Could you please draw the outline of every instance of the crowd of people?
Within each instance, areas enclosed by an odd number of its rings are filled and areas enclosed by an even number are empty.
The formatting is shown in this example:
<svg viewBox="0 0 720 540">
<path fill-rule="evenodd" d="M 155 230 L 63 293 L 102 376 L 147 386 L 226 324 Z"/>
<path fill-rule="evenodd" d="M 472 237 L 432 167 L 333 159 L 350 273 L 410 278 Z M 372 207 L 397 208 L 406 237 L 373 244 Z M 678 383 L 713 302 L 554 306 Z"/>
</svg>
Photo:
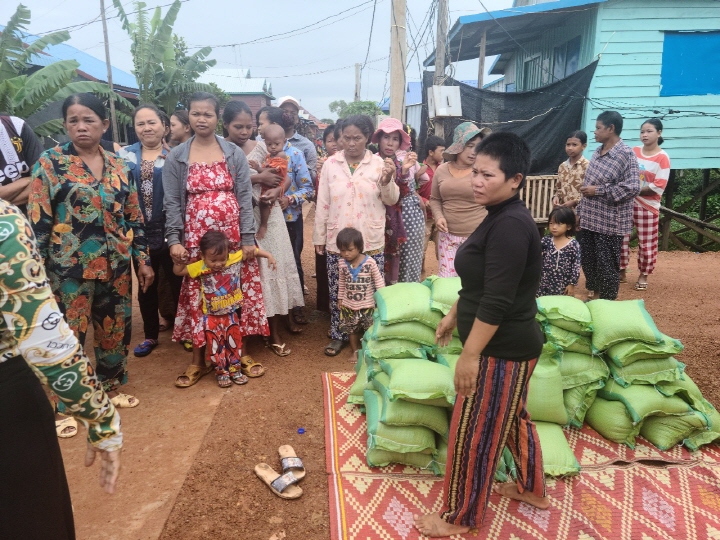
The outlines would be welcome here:
<svg viewBox="0 0 720 540">
<path fill-rule="evenodd" d="M 373 324 L 374 292 L 385 286 L 422 280 L 428 242 L 434 242 L 441 277 L 459 276 L 463 285 L 458 302 L 437 328 L 438 343 L 446 342 L 457 326 L 464 346 L 456 371 L 457 404 L 452 419 L 445 505 L 441 512 L 416 519 L 420 532 L 433 536 L 464 532 L 482 522 L 497 458 L 507 442 L 518 465 L 518 484 L 499 488 L 501 494 L 547 507 L 537 433 L 523 406 L 528 382 L 542 347 L 542 335 L 534 320 L 536 295 L 575 294 L 582 266 L 589 298 L 615 299 L 628 267 L 630 232 L 637 228 L 639 276 L 634 289 L 644 291 L 656 263 L 660 198 L 669 176 L 670 159 L 662 149 L 662 122 L 652 118 L 641 125 L 642 147 L 630 148 L 620 139 L 624 121 L 616 111 L 603 112 L 596 121 L 595 139 L 600 145 L 588 161 L 583 156 L 588 136 L 580 130 L 569 134 L 566 144 L 568 160 L 560 165 L 547 234 L 543 239 L 519 196 L 529 172 L 530 150 L 519 137 L 464 122 L 454 130 L 451 143 L 429 136 L 421 162 L 413 129 L 390 117 L 377 125 L 365 114 L 343 118 L 323 131 L 323 153 L 297 131 L 300 106 L 292 98 L 254 113 L 241 101 L 230 101 L 222 111 L 215 95 L 199 92 L 169 117 L 153 104 L 139 104 L 131 117 L 139 142 L 121 149 L 102 139 L 110 124 L 102 101 L 90 94 L 75 94 L 64 100 L 62 114 L 69 142 L 44 151 L 22 119 L 3 117 L 0 133 L 4 178 L 0 190 L 0 250 L 11 271 L 2 273 L 4 332 L 0 377 L 1 401 L 19 401 L 26 392 L 42 412 L 27 428 L 26 446 L 47 429 L 53 411 L 25 362 L 32 364 L 52 390 L 57 437 L 76 435 L 75 416 L 89 427 L 88 465 L 97 451 L 103 456 L 102 484 L 113 491 L 122 440 L 117 409 L 137 407 L 141 399 L 121 391 L 127 380 L 131 332 L 133 268 L 145 339 L 133 348 L 138 358 L 152 354 L 164 329 L 193 356 L 191 363 L 174 384 L 187 389 L 212 370 L 221 389 L 264 375 L 266 369 L 248 354 L 247 337 L 260 335 L 271 352 L 282 358 L 293 353 L 284 333 L 299 334 L 308 322 L 305 311 L 306 275 L 302 266 L 304 204 L 314 204 L 313 246 L 318 309 L 331 314 L 325 355 L 336 356 L 349 342 L 351 360 L 356 360 L 362 334 Z M 57 440 L 36 461 L 58 464 L 52 527 L 72 539 L 72 516 Z M 93 369 L 81 349 L 92 323 L 96 364 Z M 21 467 L 10 465 L 13 482 L 23 483 Z M 0 406 L 2 419 L 11 419 L 13 406 Z M 501 387 L 500 400 L 488 398 Z M 216 134 L 221 119 L 225 137 Z"/>
</svg>

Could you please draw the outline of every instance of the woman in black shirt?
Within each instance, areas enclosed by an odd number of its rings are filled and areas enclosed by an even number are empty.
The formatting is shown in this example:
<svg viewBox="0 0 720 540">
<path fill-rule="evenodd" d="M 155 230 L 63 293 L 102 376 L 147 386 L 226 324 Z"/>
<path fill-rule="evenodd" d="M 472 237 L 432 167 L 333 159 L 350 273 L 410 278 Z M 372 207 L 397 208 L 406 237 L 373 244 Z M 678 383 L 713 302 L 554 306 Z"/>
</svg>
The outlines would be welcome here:
<svg viewBox="0 0 720 540">
<path fill-rule="evenodd" d="M 490 494 L 497 464 L 506 444 L 512 452 L 517 468 L 517 483 L 496 486 L 496 493 L 542 508 L 550 506 L 545 491 L 542 457 L 537 432 L 525 409 L 528 383 L 543 345 L 543 334 L 535 319 L 536 307 L 535 295 L 541 276 L 541 250 L 540 237 L 533 219 L 519 197 L 530 162 L 530 149 L 518 136 L 508 133 L 496 133 L 487 137 L 477 146 L 472 178 L 473 195 L 477 203 L 486 206 L 489 214 L 457 252 L 455 266 L 462 283 L 458 301 L 437 327 L 436 338 L 440 345 L 447 344 L 454 328 L 458 329 L 464 347 L 455 371 L 455 387 L 458 394 L 450 429 L 449 451 L 445 479 L 445 501 L 440 512 L 415 518 L 415 527 L 426 536 L 440 537 L 466 533 L 482 523 Z"/>
</svg>

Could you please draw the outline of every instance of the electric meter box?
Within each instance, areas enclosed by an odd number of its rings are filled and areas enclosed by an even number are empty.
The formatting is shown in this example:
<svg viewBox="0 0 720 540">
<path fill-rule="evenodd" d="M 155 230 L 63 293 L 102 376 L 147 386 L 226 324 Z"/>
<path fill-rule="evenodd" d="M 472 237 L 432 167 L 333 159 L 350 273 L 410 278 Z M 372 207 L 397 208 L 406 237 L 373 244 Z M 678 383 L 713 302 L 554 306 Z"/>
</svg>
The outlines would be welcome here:
<svg viewBox="0 0 720 540">
<path fill-rule="evenodd" d="M 430 118 L 439 117 L 458 117 L 462 116 L 461 98 L 459 86 L 433 86 L 428 89 L 428 112 Z"/>
</svg>

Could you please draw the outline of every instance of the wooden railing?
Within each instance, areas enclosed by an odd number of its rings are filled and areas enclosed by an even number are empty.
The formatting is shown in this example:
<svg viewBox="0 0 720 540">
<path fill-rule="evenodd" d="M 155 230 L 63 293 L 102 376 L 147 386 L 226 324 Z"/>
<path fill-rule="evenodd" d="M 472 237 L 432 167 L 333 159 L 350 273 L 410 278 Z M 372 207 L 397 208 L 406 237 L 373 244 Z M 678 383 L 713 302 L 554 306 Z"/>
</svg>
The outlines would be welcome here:
<svg viewBox="0 0 720 540">
<path fill-rule="evenodd" d="M 554 192 L 557 179 L 557 175 L 543 175 L 541 176 L 528 176 L 525 187 L 520 190 L 520 197 L 530 211 L 533 218 L 539 226 L 547 225 L 549 215 L 553 208 L 552 199 Z"/>
</svg>

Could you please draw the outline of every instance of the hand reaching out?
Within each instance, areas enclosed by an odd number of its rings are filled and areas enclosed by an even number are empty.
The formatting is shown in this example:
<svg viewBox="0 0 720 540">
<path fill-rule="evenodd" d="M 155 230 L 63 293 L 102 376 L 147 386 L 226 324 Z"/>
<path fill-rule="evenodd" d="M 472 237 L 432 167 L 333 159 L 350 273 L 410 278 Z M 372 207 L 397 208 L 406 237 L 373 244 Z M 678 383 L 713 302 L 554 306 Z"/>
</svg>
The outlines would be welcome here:
<svg viewBox="0 0 720 540">
<path fill-rule="evenodd" d="M 95 448 L 92 444 L 88 443 L 85 458 L 85 466 L 89 467 L 93 465 L 97 454 L 101 456 L 100 473 L 100 485 L 107 493 L 112 494 L 115 490 L 115 485 L 119 474 L 120 466 L 120 450 L 112 451 L 105 451 Z"/>
</svg>

